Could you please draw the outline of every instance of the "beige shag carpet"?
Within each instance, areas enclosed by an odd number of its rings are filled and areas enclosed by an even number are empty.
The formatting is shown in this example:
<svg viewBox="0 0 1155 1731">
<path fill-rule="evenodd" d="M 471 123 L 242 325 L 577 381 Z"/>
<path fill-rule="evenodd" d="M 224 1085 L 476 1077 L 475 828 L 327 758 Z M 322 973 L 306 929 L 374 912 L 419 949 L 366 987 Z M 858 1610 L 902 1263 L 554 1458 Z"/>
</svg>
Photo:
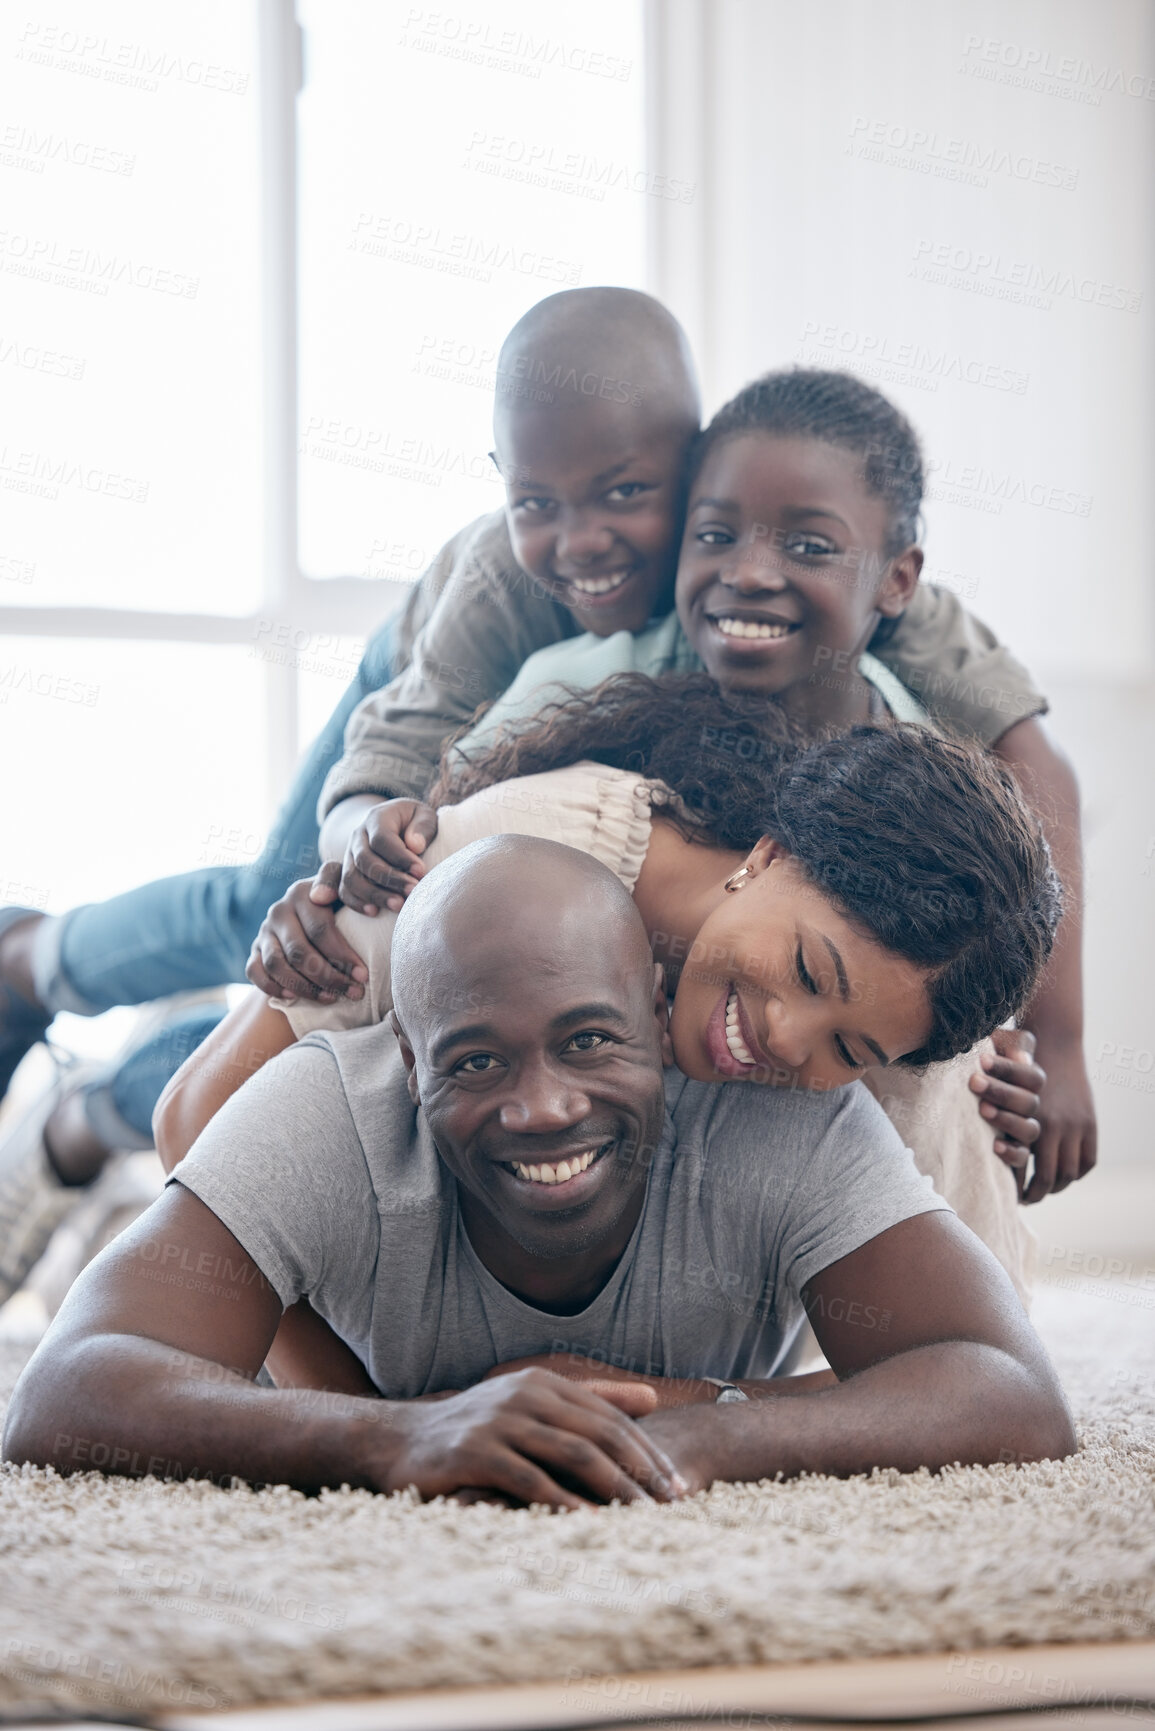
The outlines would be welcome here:
<svg viewBox="0 0 1155 1731">
<path fill-rule="evenodd" d="M 57 1477 L 52 1471 L 0 1468 L 0 1705 L 43 1703 L 147 1712 L 631 1670 L 798 1660 L 1062 1641 L 1152 1639 L 1155 1622 L 1155 1291 L 1087 1281 L 1079 1290 L 1043 1289 L 1034 1313 L 1066 1383 L 1080 1427 L 1081 1451 L 1066 1463 L 800 1482 L 720 1487 L 678 1508 L 609 1509 L 559 1516 L 343 1492 L 310 1499 L 288 1490 L 226 1491 L 198 1484 Z M 5 1398 L 27 1350 L 8 1345 L 0 1369 Z"/>
</svg>

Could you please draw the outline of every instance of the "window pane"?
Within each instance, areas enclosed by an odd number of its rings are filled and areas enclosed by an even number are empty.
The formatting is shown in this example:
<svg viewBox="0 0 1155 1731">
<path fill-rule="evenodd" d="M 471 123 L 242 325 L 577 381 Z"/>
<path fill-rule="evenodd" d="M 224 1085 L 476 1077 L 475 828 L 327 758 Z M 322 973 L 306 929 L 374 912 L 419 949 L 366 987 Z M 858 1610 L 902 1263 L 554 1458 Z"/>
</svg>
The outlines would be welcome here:
<svg viewBox="0 0 1155 1731">
<path fill-rule="evenodd" d="M 187 611 L 244 612 L 258 605 L 260 508 L 257 139 L 254 10 L 251 0 L 201 0 L 197 6 L 159 7 L 140 1 L 31 0 L 8 15 L 1 58 L 0 263 L 5 311 L 0 333 L 0 474 L 5 520 L 0 540 L 0 605 L 80 604 Z"/>
<path fill-rule="evenodd" d="M 372 7 L 349 0 L 301 0 L 300 13 L 306 32 L 306 80 L 301 102 L 301 540 L 305 572 L 411 579 L 453 530 L 501 502 L 488 456 L 495 354 L 508 327 L 535 301 L 564 287 L 605 283 L 642 285 L 645 201 L 653 191 L 644 163 L 641 0 L 508 0 L 451 11 L 395 2 Z"/>
<path fill-rule="evenodd" d="M 260 852 L 268 819 L 264 780 L 264 671 L 245 646 L 134 643 L 27 637 L 0 638 L 0 802 L 7 818 L 0 900 L 60 911 L 128 889 L 150 878 L 216 863 L 242 863 Z"/>
</svg>

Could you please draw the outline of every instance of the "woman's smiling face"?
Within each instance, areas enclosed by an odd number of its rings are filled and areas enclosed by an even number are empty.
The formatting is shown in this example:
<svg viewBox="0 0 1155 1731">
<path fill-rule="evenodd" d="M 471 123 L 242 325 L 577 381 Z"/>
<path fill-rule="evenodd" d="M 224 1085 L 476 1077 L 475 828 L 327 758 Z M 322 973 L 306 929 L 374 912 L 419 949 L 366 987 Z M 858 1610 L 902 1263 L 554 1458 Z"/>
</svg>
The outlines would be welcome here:
<svg viewBox="0 0 1155 1731">
<path fill-rule="evenodd" d="M 856 663 L 881 617 L 902 612 L 918 579 L 922 553 L 914 547 L 889 560 L 890 511 L 887 500 L 866 487 L 863 456 L 814 438 L 752 431 L 723 436 L 708 454 L 691 489 L 677 580 L 677 607 L 686 635 L 710 674 L 726 687 L 782 694 L 791 689 L 832 692 L 854 677 Z"/>
<path fill-rule="evenodd" d="M 895 955 L 851 923 L 830 899 L 814 888 L 797 862 L 767 837 L 751 853 L 739 891 L 726 895 L 701 926 L 679 978 L 670 1022 L 676 1062 L 690 1078 L 704 1082 L 742 1080 L 768 1085 L 826 1089 L 852 1082 L 866 1068 L 889 1063 L 923 1046 L 932 1027 L 925 970 Z"/>
</svg>

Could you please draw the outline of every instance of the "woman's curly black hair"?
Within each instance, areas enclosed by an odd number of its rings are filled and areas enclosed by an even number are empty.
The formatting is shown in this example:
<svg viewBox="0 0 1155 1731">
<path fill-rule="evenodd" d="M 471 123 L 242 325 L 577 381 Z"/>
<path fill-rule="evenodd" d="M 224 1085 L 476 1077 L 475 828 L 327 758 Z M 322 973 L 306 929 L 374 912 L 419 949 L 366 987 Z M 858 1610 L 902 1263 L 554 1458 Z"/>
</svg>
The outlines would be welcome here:
<svg viewBox="0 0 1155 1731">
<path fill-rule="evenodd" d="M 665 812 L 689 839 L 745 851 L 769 834 L 794 856 L 810 879 L 860 930 L 888 950 L 926 970 L 932 1029 L 923 1046 L 900 1061 L 913 1068 L 959 1055 L 1024 1007 L 1049 956 L 1061 910 L 1061 892 L 1042 830 L 1008 772 L 982 750 L 910 724 L 867 725 L 815 736 L 760 693 L 725 692 L 703 674 L 621 675 L 550 705 L 531 722 L 511 724 L 473 757 L 448 746 L 431 801 L 450 805 L 498 782 L 588 761 L 642 773 L 678 797 Z"/>
</svg>

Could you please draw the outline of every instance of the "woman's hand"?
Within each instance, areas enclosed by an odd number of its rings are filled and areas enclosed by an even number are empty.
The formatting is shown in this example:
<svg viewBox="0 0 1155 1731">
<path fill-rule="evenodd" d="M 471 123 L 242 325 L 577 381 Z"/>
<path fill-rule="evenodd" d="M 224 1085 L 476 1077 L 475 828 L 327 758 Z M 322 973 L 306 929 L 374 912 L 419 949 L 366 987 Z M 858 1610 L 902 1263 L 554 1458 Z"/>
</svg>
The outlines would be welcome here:
<svg viewBox="0 0 1155 1731">
<path fill-rule="evenodd" d="M 312 893 L 319 882 L 329 891 L 336 867 L 322 867 L 316 878 L 299 880 L 270 908 L 258 932 L 246 968 L 247 978 L 267 996 L 291 1003 L 301 998 L 329 1005 L 342 996 L 360 1000 L 369 977 L 368 968 L 344 938 L 336 922 L 336 905 L 318 905 Z"/>
<path fill-rule="evenodd" d="M 1021 1195 L 1032 1146 L 1041 1133 L 1040 1098 L 1048 1077 L 1035 1057 L 1036 1038 L 1028 1029 L 997 1029 L 992 1037 L 995 1053 L 984 1052 L 979 1059 L 981 1067 L 970 1079 L 970 1088 L 980 1096 L 979 1110 L 995 1133 L 994 1150 L 1015 1172 Z"/>
<path fill-rule="evenodd" d="M 345 904 L 371 917 L 381 908 L 397 913 L 406 897 L 427 869 L 420 857 L 438 831 L 437 811 L 423 801 L 399 797 L 372 807 L 348 840 L 336 893 Z"/>
</svg>

